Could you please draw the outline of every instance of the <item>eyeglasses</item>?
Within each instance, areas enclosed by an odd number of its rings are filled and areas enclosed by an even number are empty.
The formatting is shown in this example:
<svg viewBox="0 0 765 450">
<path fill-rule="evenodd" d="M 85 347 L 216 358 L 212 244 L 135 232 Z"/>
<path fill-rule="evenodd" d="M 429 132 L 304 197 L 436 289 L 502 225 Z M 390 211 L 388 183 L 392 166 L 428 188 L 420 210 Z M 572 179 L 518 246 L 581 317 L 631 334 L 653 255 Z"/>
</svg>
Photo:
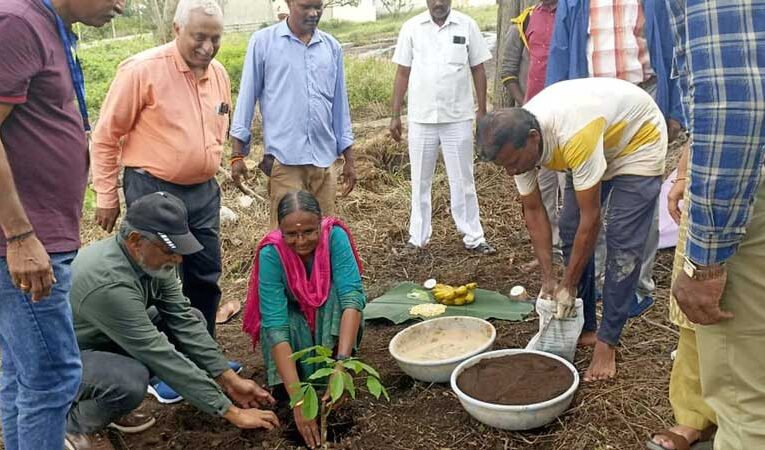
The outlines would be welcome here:
<svg viewBox="0 0 765 450">
<path fill-rule="evenodd" d="M 297 231 L 291 232 L 281 232 L 285 240 L 291 240 L 289 241 L 297 240 L 300 238 L 306 238 L 304 239 L 314 238 L 319 235 L 319 227 L 311 230 L 302 232 Z"/>
</svg>

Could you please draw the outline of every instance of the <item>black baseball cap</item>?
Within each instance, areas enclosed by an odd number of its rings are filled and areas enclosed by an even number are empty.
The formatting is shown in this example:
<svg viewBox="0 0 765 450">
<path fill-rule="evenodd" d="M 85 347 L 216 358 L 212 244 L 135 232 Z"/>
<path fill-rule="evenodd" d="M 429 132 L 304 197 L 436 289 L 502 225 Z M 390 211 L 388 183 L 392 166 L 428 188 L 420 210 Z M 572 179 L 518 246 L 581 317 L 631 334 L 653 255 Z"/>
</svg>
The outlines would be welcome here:
<svg viewBox="0 0 765 450">
<path fill-rule="evenodd" d="M 184 255 L 194 254 L 204 248 L 188 229 L 188 217 L 186 207 L 180 199 L 166 192 L 161 191 L 146 195 L 138 199 L 129 206 L 126 213 L 125 220 L 133 227 L 139 230 L 156 236 L 172 251 L 177 254 Z"/>
</svg>

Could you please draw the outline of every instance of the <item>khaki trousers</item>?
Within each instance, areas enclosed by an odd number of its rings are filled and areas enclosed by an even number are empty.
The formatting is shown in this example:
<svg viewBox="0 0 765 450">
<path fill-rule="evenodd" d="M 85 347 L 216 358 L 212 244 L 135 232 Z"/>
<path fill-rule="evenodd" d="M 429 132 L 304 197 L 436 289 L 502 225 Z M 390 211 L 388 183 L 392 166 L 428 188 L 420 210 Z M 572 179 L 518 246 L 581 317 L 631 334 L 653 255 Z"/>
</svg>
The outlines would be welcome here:
<svg viewBox="0 0 765 450">
<path fill-rule="evenodd" d="M 714 411 L 707 405 L 702 396 L 702 391 L 699 373 L 699 356 L 695 331 L 693 329 L 681 327 L 676 357 L 672 368 L 669 389 L 669 397 L 677 424 L 691 427 L 697 430 L 703 430 L 714 424 L 716 420 Z"/>
<path fill-rule="evenodd" d="M 727 263 L 727 283 L 722 296 L 721 308 L 735 314 L 735 318 L 710 326 L 697 326 L 697 343 L 699 348 L 701 381 L 704 398 L 716 413 L 719 427 L 715 440 L 715 450 L 746 450 L 765 449 L 765 183 L 761 183 L 756 198 L 750 223 L 736 253 Z"/>
<path fill-rule="evenodd" d="M 271 207 L 270 212 L 270 225 L 272 230 L 278 226 L 278 205 L 284 195 L 293 191 L 305 190 L 316 197 L 321 207 L 323 216 L 333 216 L 335 212 L 335 202 L 337 183 L 337 177 L 333 166 L 325 168 L 308 165 L 289 166 L 281 164 L 278 160 L 274 160 L 269 185 L 269 190 Z"/>
</svg>

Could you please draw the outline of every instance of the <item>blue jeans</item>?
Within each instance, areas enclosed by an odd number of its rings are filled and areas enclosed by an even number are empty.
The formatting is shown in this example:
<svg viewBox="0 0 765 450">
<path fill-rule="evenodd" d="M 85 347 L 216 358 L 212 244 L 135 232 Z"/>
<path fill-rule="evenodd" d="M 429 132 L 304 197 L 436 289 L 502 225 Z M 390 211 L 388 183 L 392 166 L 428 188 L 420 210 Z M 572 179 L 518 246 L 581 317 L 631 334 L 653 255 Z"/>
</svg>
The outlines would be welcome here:
<svg viewBox="0 0 765 450">
<path fill-rule="evenodd" d="M 622 175 L 601 183 L 601 216 L 606 218 L 605 238 L 606 246 L 605 277 L 603 292 L 603 320 L 601 326 L 597 328 L 595 285 L 595 257 L 590 258 L 579 281 L 578 296 L 583 299 L 585 321 L 583 331 L 596 331 L 599 340 L 614 346 L 618 344 L 622 330 L 629 316 L 629 311 L 633 302 L 647 243 L 661 186 L 661 177 Z M 579 222 L 579 210 L 573 186 L 571 175 L 567 174 L 564 203 L 559 222 L 564 259 L 568 265 Z"/>
<path fill-rule="evenodd" d="M 31 296 L 24 294 L 13 286 L 5 257 L 0 259 L 0 344 L 2 351 L 2 377 L 0 383 L 0 404 L 5 450 L 63 450 L 67 413 L 78 390 L 81 379 L 81 361 L 73 326 L 69 295 L 71 284 L 71 264 L 77 252 L 49 254 L 57 282 L 54 286 L 50 296 L 36 303 L 31 302 Z"/>
</svg>

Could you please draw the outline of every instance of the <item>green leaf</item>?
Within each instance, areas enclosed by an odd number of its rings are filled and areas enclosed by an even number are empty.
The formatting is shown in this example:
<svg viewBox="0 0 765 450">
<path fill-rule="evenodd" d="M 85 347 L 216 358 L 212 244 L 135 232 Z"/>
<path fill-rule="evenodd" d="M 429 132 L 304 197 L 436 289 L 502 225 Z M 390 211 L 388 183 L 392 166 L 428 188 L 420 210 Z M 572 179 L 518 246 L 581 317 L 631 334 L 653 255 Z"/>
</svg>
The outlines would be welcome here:
<svg viewBox="0 0 765 450">
<path fill-rule="evenodd" d="M 355 398 L 355 387 L 353 379 L 350 374 L 346 372 L 342 372 L 343 379 L 345 388 L 349 393 L 354 400 Z"/>
<path fill-rule="evenodd" d="M 309 385 L 309 389 L 305 392 L 304 401 L 301 407 L 303 415 L 306 419 L 311 420 L 315 418 L 318 414 L 318 397 L 314 387 Z"/>
<path fill-rule="evenodd" d="M 295 394 L 290 396 L 290 408 L 294 408 L 297 403 L 301 401 L 304 397 L 307 390 L 309 386 L 307 383 L 294 383 L 290 388 L 301 388 Z"/>
<path fill-rule="evenodd" d="M 330 384 L 329 386 L 331 399 L 331 403 L 335 403 L 339 400 L 343 393 L 344 387 L 344 378 L 339 371 L 336 376 L 330 378 Z"/>
<path fill-rule="evenodd" d="M 385 387 L 381 385 L 382 390 L 382 394 L 383 394 L 387 401 L 390 401 L 390 398 L 386 388 Z"/>
<path fill-rule="evenodd" d="M 350 369 L 354 371 L 354 373 L 358 375 L 363 369 L 361 363 L 357 360 L 351 359 L 346 360 L 342 361 L 342 364 L 345 368 Z"/>
<path fill-rule="evenodd" d="M 381 377 L 380 376 L 377 370 L 368 365 L 364 363 L 359 361 L 359 363 L 363 369 L 364 370 L 369 374 L 379 379 Z"/>
<path fill-rule="evenodd" d="M 308 379 L 311 380 L 315 380 L 323 378 L 327 376 L 331 375 L 334 369 L 330 368 L 322 368 L 313 373 Z"/>
<path fill-rule="evenodd" d="M 373 395 L 378 400 L 380 396 L 382 391 L 382 385 L 378 379 L 372 376 L 368 376 L 366 383 L 368 389 L 371 395 Z"/>
<path fill-rule="evenodd" d="M 323 363 L 326 365 L 330 365 L 335 361 L 332 359 L 324 356 L 318 355 L 320 356 L 315 356 L 307 358 L 303 361 L 303 362 L 307 364 L 312 364 Z"/>
<path fill-rule="evenodd" d="M 332 354 L 332 350 L 326 347 L 322 346 L 319 345 L 311 348 L 315 349 L 316 353 L 327 358 L 331 358 Z"/>
<path fill-rule="evenodd" d="M 314 350 L 313 346 L 312 348 L 307 348 L 293 353 L 290 357 L 292 361 L 297 361 Z"/>
</svg>

